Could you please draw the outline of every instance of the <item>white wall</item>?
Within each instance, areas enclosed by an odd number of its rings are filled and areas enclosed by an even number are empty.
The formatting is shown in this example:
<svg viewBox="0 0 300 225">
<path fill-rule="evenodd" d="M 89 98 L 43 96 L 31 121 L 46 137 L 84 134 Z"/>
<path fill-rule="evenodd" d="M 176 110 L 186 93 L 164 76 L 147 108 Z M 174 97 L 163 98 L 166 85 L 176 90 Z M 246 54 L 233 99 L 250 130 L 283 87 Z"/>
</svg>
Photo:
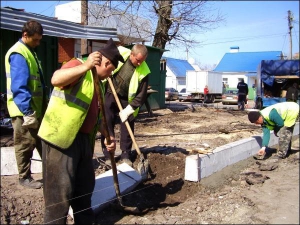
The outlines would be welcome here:
<svg viewBox="0 0 300 225">
<path fill-rule="evenodd" d="M 246 84 L 247 83 L 248 85 L 248 77 L 244 75 L 247 73 L 234 73 L 236 74 L 228 73 L 223 73 L 222 76 L 222 78 L 227 78 L 228 80 L 229 89 L 230 88 L 236 88 L 239 81 L 239 78 L 243 78 Z M 250 87 L 252 86 L 247 85 Z"/>
<path fill-rule="evenodd" d="M 68 3 L 62 4 L 55 6 L 55 17 L 56 17 L 60 20 L 64 20 L 72 22 L 79 23 L 81 22 L 81 1 L 74 1 Z"/>
<path fill-rule="evenodd" d="M 177 81 L 176 77 L 172 71 L 170 70 L 168 66 L 166 66 L 166 71 L 167 69 L 166 76 L 166 88 L 168 88 L 172 87 L 178 90 L 177 87 Z"/>
</svg>

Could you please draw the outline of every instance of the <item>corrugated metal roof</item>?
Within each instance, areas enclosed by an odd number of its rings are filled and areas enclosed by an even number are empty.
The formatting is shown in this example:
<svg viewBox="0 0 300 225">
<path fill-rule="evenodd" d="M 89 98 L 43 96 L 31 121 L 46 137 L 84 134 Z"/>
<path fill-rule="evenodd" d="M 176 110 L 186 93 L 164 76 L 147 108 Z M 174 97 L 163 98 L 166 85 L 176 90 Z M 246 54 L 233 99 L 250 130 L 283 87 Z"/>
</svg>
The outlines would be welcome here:
<svg viewBox="0 0 300 225">
<path fill-rule="evenodd" d="M 266 51 L 264 52 L 245 52 L 227 53 L 224 55 L 220 62 L 213 71 L 218 72 L 256 72 L 258 66 L 262 59 L 263 60 L 278 60 L 280 57 L 282 53 L 281 51 Z"/>
<path fill-rule="evenodd" d="M 162 59 L 166 59 L 166 64 L 169 68 L 174 74 L 177 77 L 186 77 L 186 71 L 189 70 L 194 70 L 194 68 L 189 64 L 187 60 L 176 59 L 167 57 L 162 57 Z"/>
<path fill-rule="evenodd" d="M 114 28 L 100 27 L 84 25 L 62 20 L 58 20 L 52 17 L 49 17 L 38 14 L 32 13 L 28 13 L 20 10 L 14 9 L 7 7 L 3 7 L 5 8 L 1 8 L 1 29 L 4 29 L 16 31 L 21 31 L 24 23 L 31 19 L 35 20 L 42 24 L 44 32 L 44 35 L 51 36 L 69 38 L 79 39 L 102 40 L 107 40 L 111 38 L 115 41 L 119 41 L 117 34 L 117 29 Z"/>
</svg>

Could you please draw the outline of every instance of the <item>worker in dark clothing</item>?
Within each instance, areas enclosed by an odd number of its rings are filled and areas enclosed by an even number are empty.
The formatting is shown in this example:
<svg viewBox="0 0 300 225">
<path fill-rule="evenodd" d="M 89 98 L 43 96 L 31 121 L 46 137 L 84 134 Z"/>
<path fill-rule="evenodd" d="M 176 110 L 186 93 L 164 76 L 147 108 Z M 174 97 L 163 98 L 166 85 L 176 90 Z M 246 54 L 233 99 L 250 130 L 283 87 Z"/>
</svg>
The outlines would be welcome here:
<svg viewBox="0 0 300 225">
<path fill-rule="evenodd" d="M 248 85 L 244 82 L 244 79 L 240 79 L 242 80 L 238 83 L 237 87 L 238 91 L 238 109 L 244 110 L 245 106 L 245 105 L 247 102 L 248 89 Z"/>
<path fill-rule="evenodd" d="M 128 165 L 132 166 L 131 155 L 132 141 L 130 135 L 124 122 L 127 120 L 131 128 L 132 132 L 134 132 L 134 120 L 138 113 L 139 109 L 145 102 L 147 98 L 148 80 L 148 74 L 150 73 L 150 69 L 145 61 L 148 54 L 147 48 L 141 44 L 136 44 L 130 49 L 120 46 L 118 47 L 120 54 L 124 57 L 125 63 L 120 63 L 119 67 L 114 72 L 112 76 L 112 81 L 117 94 L 123 109 L 120 111 L 117 105 L 115 98 L 109 85 L 106 86 L 105 101 L 105 105 L 104 105 L 108 127 L 111 136 L 115 136 L 114 127 L 116 123 L 118 113 L 121 119 L 120 130 L 120 136 L 121 162 L 127 163 Z M 101 139 L 102 148 L 107 164 L 111 164 L 109 155 L 103 143 L 104 136 L 102 134 Z"/>
<path fill-rule="evenodd" d="M 298 98 L 298 90 L 297 85 L 298 87 L 297 83 L 293 83 L 293 85 L 288 88 L 286 94 L 286 101 L 288 101 L 297 102 Z"/>
</svg>

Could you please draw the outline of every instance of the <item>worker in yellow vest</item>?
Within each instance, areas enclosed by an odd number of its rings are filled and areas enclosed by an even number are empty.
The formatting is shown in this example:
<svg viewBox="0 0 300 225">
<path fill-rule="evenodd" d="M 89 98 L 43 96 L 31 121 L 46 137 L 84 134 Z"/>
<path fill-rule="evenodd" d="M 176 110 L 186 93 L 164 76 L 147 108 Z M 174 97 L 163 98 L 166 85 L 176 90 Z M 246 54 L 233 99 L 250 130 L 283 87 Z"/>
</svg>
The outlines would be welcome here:
<svg viewBox="0 0 300 225">
<path fill-rule="evenodd" d="M 148 74 L 150 73 L 150 69 L 145 61 L 148 55 L 148 51 L 145 45 L 140 44 L 136 44 L 130 49 L 120 46 L 118 48 L 126 63 L 120 63 L 117 69 L 113 73 L 112 82 L 117 94 L 123 109 L 120 112 L 111 88 L 106 82 L 105 107 L 108 127 L 110 134 L 114 136 L 114 128 L 119 115 L 121 120 L 120 129 L 120 146 L 121 152 L 120 162 L 124 162 L 131 166 L 132 166 L 132 154 L 131 156 L 132 141 L 130 135 L 124 122 L 127 120 L 134 134 L 134 122 L 140 108 L 145 102 L 147 98 L 148 80 Z M 107 164 L 110 164 L 109 156 L 104 144 L 103 143 L 104 137 L 102 134 L 101 138 L 102 148 Z"/>
<path fill-rule="evenodd" d="M 263 130 L 263 134 L 262 147 L 258 152 L 258 156 L 264 157 L 266 153 L 266 149 L 268 146 L 270 138 L 270 131 L 274 129 L 275 136 L 279 137 L 279 143 L 278 141 L 279 147 L 277 153 L 273 158 L 277 161 L 286 157 L 289 150 L 291 146 L 291 142 L 293 134 L 294 127 L 296 122 L 299 117 L 299 105 L 294 102 L 282 102 L 270 106 L 260 111 L 249 111 L 248 118 L 251 123 L 260 124 Z"/>
<path fill-rule="evenodd" d="M 33 179 L 31 175 L 31 160 L 35 147 L 42 158 L 42 150 L 41 141 L 37 136 L 38 129 L 46 108 L 47 104 L 46 86 L 43 77 L 43 72 L 41 64 L 34 50 L 40 43 L 43 33 L 43 28 L 41 24 L 33 20 L 27 22 L 23 26 L 21 39 L 12 46 L 5 55 L 5 63 L 7 90 L 7 106 L 9 114 L 12 119 L 12 123 L 14 132 L 14 144 L 16 159 L 19 175 L 19 183 L 25 187 L 37 189 L 42 187 L 42 182 Z"/>
<path fill-rule="evenodd" d="M 43 164 L 44 198 L 45 205 L 44 224 L 65 224 L 70 206 L 73 208 L 74 224 L 94 224 L 94 215 L 91 203 L 91 197 L 94 190 L 95 180 L 95 176 L 92 158 L 93 158 L 95 138 L 98 127 L 98 122 L 100 117 L 99 102 L 101 95 L 99 88 L 100 80 L 107 78 L 118 65 L 118 61 L 124 62 L 124 61 L 112 39 L 107 42 L 105 47 L 90 54 L 86 60 L 76 59 L 71 60 L 63 65 L 62 68 L 54 72 L 51 82 L 54 87 L 45 115 L 38 133 L 42 140 L 43 152 Z M 114 141 L 110 145 L 106 145 L 107 151 L 114 151 L 116 146 Z M 96 72 L 91 72 L 95 66 Z M 115 139 L 112 135 L 111 140 Z"/>
</svg>

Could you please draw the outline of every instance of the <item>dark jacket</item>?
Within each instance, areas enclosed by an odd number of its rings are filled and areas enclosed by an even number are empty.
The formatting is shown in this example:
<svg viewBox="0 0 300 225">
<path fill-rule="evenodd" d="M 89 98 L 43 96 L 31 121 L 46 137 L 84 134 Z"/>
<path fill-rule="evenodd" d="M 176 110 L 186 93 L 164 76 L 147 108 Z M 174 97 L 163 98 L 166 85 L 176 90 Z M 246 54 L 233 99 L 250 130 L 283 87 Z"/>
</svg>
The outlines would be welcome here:
<svg viewBox="0 0 300 225">
<path fill-rule="evenodd" d="M 248 85 L 247 84 L 243 82 L 239 82 L 237 86 L 238 91 L 239 89 L 238 94 L 247 95 L 248 95 Z"/>
</svg>

